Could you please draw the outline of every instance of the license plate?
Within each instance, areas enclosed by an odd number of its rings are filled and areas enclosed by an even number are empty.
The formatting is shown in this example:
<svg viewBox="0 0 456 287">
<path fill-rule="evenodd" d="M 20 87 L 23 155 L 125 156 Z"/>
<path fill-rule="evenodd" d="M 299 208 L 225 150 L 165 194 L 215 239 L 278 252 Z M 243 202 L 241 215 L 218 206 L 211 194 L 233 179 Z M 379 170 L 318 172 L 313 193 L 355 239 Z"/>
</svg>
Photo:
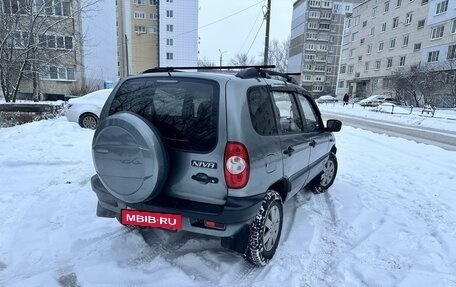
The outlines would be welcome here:
<svg viewBox="0 0 456 287">
<path fill-rule="evenodd" d="M 121 224 L 128 225 L 146 227 L 161 228 L 175 230 L 180 230 L 182 227 L 182 220 L 181 215 L 175 214 L 170 214 L 150 212 L 140 211 L 136 210 L 122 209 L 121 212 Z"/>
</svg>

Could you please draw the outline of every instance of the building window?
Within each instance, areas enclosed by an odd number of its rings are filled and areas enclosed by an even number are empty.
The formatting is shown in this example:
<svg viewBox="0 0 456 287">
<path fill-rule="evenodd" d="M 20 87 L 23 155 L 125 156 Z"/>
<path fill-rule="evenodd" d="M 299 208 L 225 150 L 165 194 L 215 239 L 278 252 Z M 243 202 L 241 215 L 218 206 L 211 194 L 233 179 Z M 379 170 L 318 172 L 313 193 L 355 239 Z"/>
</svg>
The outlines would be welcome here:
<svg viewBox="0 0 456 287">
<path fill-rule="evenodd" d="M 311 29 L 318 29 L 318 23 L 314 22 L 309 22 L 308 24 L 308 28 Z"/>
<path fill-rule="evenodd" d="M 401 6 L 402 0 L 397 0 L 396 4 L 396 8 L 397 8 Z"/>
<path fill-rule="evenodd" d="M 427 62 L 437 62 L 439 58 L 439 51 L 431 51 L 433 52 L 428 52 L 428 57 Z"/>
<path fill-rule="evenodd" d="M 332 73 L 332 67 L 326 67 L 326 72 L 328 73 Z"/>
<path fill-rule="evenodd" d="M 400 66 L 402 67 L 405 66 L 405 64 L 406 56 L 401 56 L 400 59 L 399 67 Z"/>
<path fill-rule="evenodd" d="M 440 14 L 446 12 L 448 8 L 448 0 L 444 0 L 446 1 L 441 1 L 441 2 L 437 4 L 436 9 L 435 15 Z"/>
<path fill-rule="evenodd" d="M 312 76 L 310 75 L 305 74 L 307 75 L 303 75 L 303 81 L 312 81 Z"/>
<path fill-rule="evenodd" d="M 145 0 L 134 0 L 134 4 L 139 5 L 145 5 Z"/>
<path fill-rule="evenodd" d="M 340 68 L 340 74 L 345 74 L 346 72 L 346 65 L 341 65 Z"/>
<path fill-rule="evenodd" d="M 406 19 L 405 24 L 407 25 L 411 24 L 412 20 L 413 12 L 408 12 L 406 15 Z"/>
<path fill-rule="evenodd" d="M 159 19 L 158 18 L 158 13 L 150 13 L 150 19 L 155 20 Z"/>
<path fill-rule="evenodd" d="M 167 52 L 166 55 L 166 59 L 169 60 L 173 60 L 173 53 Z"/>
<path fill-rule="evenodd" d="M 386 1 L 384 4 L 384 11 L 385 13 L 389 11 L 389 1 Z"/>
<path fill-rule="evenodd" d="M 374 35 L 375 33 L 375 27 L 371 27 L 370 31 L 370 35 Z"/>
<path fill-rule="evenodd" d="M 402 45 L 404 47 L 408 45 L 409 39 L 409 34 L 407 34 L 403 36 Z"/>
<path fill-rule="evenodd" d="M 367 21 L 363 21 L 362 27 L 366 27 L 367 25 Z"/>
<path fill-rule="evenodd" d="M 149 0 L 150 5 L 158 5 L 158 0 Z"/>
<path fill-rule="evenodd" d="M 414 46 L 414 51 L 419 51 L 421 48 L 421 43 L 415 43 Z"/>
<path fill-rule="evenodd" d="M 392 38 L 394 39 L 390 39 L 390 43 L 389 47 L 390 49 L 394 49 L 395 48 L 396 38 Z"/>
<path fill-rule="evenodd" d="M 456 44 L 449 46 L 448 49 L 447 55 L 447 59 L 456 59 Z"/>
<path fill-rule="evenodd" d="M 157 32 L 157 26 L 150 26 L 149 28 L 148 26 L 149 34 L 156 34 Z"/>
<path fill-rule="evenodd" d="M 367 54 L 371 54 L 372 49 L 372 45 L 370 43 L 367 47 Z"/>
<path fill-rule="evenodd" d="M 173 0 L 166 0 L 167 3 L 173 3 Z"/>
<path fill-rule="evenodd" d="M 360 45 L 363 45 L 365 41 L 365 38 L 361 38 L 360 41 Z"/>
<path fill-rule="evenodd" d="M 369 69 L 369 62 L 365 62 L 365 71 L 367 72 Z"/>
<path fill-rule="evenodd" d="M 323 90 L 323 86 L 319 85 L 315 86 L 313 86 L 312 90 L 316 92 L 324 91 Z"/>
<path fill-rule="evenodd" d="M 392 27 L 393 29 L 398 27 L 399 21 L 399 17 L 395 17 L 394 19 L 393 17 L 393 23 Z"/>
<path fill-rule="evenodd" d="M 352 42 L 355 41 L 358 33 L 357 32 L 354 32 L 353 34 L 352 32 L 351 39 Z"/>
<path fill-rule="evenodd" d="M 373 7 L 372 12 L 372 17 L 375 17 L 377 12 L 377 7 Z"/>
<path fill-rule="evenodd" d="M 134 28 L 134 30 L 137 34 L 146 33 L 146 28 L 145 26 L 135 25 Z"/>
<path fill-rule="evenodd" d="M 353 73 L 354 69 L 354 67 L 355 66 L 352 65 L 348 66 L 348 72 L 349 74 Z"/>
<path fill-rule="evenodd" d="M 382 41 L 383 42 L 379 42 L 378 49 L 379 52 L 383 50 L 384 46 L 384 42 Z"/>
<path fill-rule="evenodd" d="M 173 16 L 173 10 L 166 10 L 166 17 L 172 18 Z"/>
<path fill-rule="evenodd" d="M 375 70 L 379 70 L 381 66 L 381 61 L 379 60 L 378 59 L 375 63 Z"/>
<path fill-rule="evenodd" d="M 340 82 L 339 80 L 338 88 L 344 88 L 344 82 L 342 79 Z"/>
<path fill-rule="evenodd" d="M 74 81 L 75 79 L 75 69 L 72 67 L 65 67 L 47 66 L 40 74 L 40 78 L 42 79 L 59 80 L 70 81 Z"/>
<path fill-rule="evenodd" d="M 452 24 L 451 33 L 456 33 L 456 19 L 453 19 Z"/>
<path fill-rule="evenodd" d="M 167 24 L 166 27 L 166 31 L 169 32 L 173 32 L 173 25 L 171 24 Z"/>
<path fill-rule="evenodd" d="M 436 27 L 432 29 L 431 38 L 432 39 L 439 39 L 443 37 L 444 29 L 444 25 L 442 25 L 437 27 Z"/>
<path fill-rule="evenodd" d="M 135 11 L 134 14 L 134 18 L 137 19 L 145 19 L 145 14 L 146 13 L 142 12 Z"/>
<path fill-rule="evenodd" d="M 352 58 L 353 58 L 356 51 L 356 49 L 354 48 L 352 49 L 350 49 L 349 57 Z"/>
<path fill-rule="evenodd" d="M 385 32 L 386 30 L 387 23 L 386 22 L 382 24 L 381 28 L 381 32 Z"/>
<path fill-rule="evenodd" d="M 422 29 L 424 27 L 425 23 L 425 19 L 418 21 L 417 29 Z"/>
<path fill-rule="evenodd" d="M 362 60 L 362 56 L 358 56 L 358 62 L 361 62 Z"/>
<path fill-rule="evenodd" d="M 391 68 L 393 63 L 393 58 L 388 58 L 387 61 L 387 68 Z"/>
<path fill-rule="evenodd" d="M 422 0 L 421 3 L 421 5 L 424 5 L 428 3 L 428 0 Z"/>
<path fill-rule="evenodd" d="M 70 1 L 54 0 L 46 0 L 48 1 L 40 0 L 36 0 L 34 6 L 35 12 L 43 11 L 45 15 L 64 16 L 71 16 L 71 5 Z M 12 0 L 14 1 L 9 2 L 12 4 L 7 3 L 10 1 L 6 1 L 5 5 L 4 10 L 6 12 L 10 12 L 14 13 L 18 12 L 19 8 L 18 4 L 23 5 L 21 2 L 30 2 L 22 0 L 16 1 Z M 43 8 L 44 5 L 44 10 Z"/>
<path fill-rule="evenodd" d="M 166 38 L 166 45 L 169 46 L 173 46 L 173 39 L 172 38 L 168 38 L 167 40 Z"/>
</svg>

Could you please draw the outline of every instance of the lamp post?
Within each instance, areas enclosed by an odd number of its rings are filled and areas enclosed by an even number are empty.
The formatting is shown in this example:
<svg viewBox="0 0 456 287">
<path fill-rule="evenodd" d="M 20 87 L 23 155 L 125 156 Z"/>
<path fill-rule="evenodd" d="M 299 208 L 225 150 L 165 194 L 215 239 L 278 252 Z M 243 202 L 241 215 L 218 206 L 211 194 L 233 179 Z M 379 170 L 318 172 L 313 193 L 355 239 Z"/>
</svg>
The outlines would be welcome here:
<svg viewBox="0 0 456 287">
<path fill-rule="evenodd" d="M 223 51 L 220 49 L 218 49 L 219 53 L 220 53 L 219 62 L 220 69 L 221 71 L 222 63 L 222 55 L 228 51 Z"/>
</svg>

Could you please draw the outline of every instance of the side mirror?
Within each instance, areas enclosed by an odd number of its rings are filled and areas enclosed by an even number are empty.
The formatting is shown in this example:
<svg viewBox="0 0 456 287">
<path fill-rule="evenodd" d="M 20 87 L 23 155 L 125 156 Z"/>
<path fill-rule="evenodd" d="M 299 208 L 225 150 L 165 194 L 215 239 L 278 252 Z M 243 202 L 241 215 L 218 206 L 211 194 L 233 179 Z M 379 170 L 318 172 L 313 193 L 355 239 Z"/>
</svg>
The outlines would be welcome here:
<svg viewBox="0 0 456 287">
<path fill-rule="evenodd" d="M 332 132 L 336 132 L 340 131 L 342 126 L 342 122 L 339 120 L 331 119 L 327 121 L 327 126 L 325 130 L 328 131 Z"/>
</svg>

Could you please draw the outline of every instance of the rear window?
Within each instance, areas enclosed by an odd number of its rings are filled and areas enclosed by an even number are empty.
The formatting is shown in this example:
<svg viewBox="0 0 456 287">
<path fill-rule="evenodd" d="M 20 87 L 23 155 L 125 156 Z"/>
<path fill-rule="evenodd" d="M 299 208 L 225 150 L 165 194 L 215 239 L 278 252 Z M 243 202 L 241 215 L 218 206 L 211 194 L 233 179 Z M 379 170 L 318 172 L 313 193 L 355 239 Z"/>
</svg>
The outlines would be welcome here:
<svg viewBox="0 0 456 287">
<path fill-rule="evenodd" d="M 187 78 L 138 78 L 125 81 L 118 90 L 111 104 L 109 115 L 124 111 L 129 111 L 138 114 L 151 122 L 160 132 L 167 146 L 179 150 L 202 152 L 208 152 L 215 147 L 217 140 L 217 129 L 219 86 L 217 82 L 206 80 Z"/>
</svg>

